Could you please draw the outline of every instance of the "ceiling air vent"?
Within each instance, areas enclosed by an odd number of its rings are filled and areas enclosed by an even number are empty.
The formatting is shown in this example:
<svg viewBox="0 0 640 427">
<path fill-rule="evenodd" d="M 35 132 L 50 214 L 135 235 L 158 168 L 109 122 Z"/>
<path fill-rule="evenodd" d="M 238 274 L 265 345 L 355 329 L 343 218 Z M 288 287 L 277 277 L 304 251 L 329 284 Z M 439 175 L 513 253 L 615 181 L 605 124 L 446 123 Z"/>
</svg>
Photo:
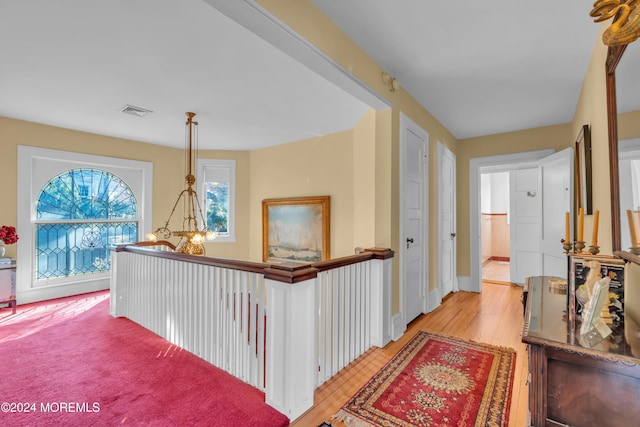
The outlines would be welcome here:
<svg viewBox="0 0 640 427">
<path fill-rule="evenodd" d="M 130 105 L 125 105 L 121 110 L 121 112 L 133 115 L 140 117 L 143 117 L 150 113 L 154 113 L 152 112 L 154 111 Z"/>
</svg>

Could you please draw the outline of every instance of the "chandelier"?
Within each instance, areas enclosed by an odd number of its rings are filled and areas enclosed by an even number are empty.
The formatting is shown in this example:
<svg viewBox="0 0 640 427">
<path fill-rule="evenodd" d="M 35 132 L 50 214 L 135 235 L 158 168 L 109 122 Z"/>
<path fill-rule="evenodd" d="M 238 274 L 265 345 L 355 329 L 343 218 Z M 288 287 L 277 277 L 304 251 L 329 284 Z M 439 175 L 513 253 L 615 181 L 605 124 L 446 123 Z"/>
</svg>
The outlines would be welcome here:
<svg viewBox="0 0 640 427">
<path fill-rule="evenodd" d="M 181 253 L 199 255 L 205 255 L 204 241 L 216 239 L 216 233 L 206 227 L 206 220 L 201 209 L 197 194 L 193 187 L 196 180 L 192 172 L 192 167 L 195 161 L 194 139 L 197 147 L 197 137 L 196 137 L 198 122 L 193 120 L 196 114 L 191 112 L 186 112 L 187 117 L 185 133 L 186 163 L 186 188 L 179 193 L 178 197 L 164 226 L 147 235 L 150 241 L 165 240 L 173 236 L 180 237 L 176 251 Z M 173 215 L 182 200 L 183 211 L 182 230 L 169 230 L 169 224 Z M 203 227 L 199 227 L 199 219 Z"/>
</svg>

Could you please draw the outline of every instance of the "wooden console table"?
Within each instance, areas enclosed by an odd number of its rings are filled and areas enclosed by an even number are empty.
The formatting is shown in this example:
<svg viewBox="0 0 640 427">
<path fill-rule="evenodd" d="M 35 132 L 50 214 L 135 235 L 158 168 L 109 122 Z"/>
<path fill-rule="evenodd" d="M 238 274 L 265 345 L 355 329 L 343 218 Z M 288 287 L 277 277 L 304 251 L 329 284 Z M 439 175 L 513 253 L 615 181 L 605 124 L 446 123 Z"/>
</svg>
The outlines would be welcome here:
<svg viewBox="0 0 640 427">
<path fill-rule="evenodd" d="M 532 426 L 627 426 L 640 422 L 640 375 L 640 331 L 630 319 L 626 319 L 624 326 L 605 339 L 590 334 L 586 336 L 580 336 L 580 322 L 573 313 L 567 313 L 567 293 L 548 286 L 550 277 L 537 277 L 530 280 L 526 305 L 523 335 L 522 341 L 528 344 L 529 360 L 529 405 Z"/>
</svg>

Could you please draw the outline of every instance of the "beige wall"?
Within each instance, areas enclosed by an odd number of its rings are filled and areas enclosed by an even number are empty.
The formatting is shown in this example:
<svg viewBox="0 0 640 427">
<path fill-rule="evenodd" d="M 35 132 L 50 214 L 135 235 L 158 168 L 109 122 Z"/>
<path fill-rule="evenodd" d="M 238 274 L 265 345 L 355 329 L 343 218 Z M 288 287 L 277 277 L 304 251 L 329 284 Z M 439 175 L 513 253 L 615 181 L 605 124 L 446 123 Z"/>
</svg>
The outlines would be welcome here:
<svg viewBox="0 0 640 427">
<path fill-rule="evenodd" d="M 637 111 L 621 114 L 618 115 L 618 136 L 620 140 L 632 138 L 636 138 L 640 137 L 640 110 Z"/>
<path fill-rule="evenodd" d="M 590 125 L 592 148 L 592 170 L 593 208 L 600 211 L 600 219 L 598 240 L 602 254 L 612 254 L 611 225 L 610 183 L 609 172 L 608 133 L 606 83 L 605 64 L 607 49 L 602 42 L 600 33 L 594 43 L 594 50 L 583 83 L 572 125 L 572 132 L 575 140 L 582 126 L 586 124 Z M 593 228 L 593 215 L 585 215 L 584 236 L 591 236 Z M 602 26 L 601 32 L 606 27 Z"/>
<path fill-rule="evenodd" d="M 390 92 L 382 81 L 381 75 L 384 70 L 308 0 L 257 0 L 260 4 L 310 42 L 394 105 L 391 125 L 393 146 L 389 147 L 377 145 L 377 152 L 384 151 L 393 156 L 388 184 L 376 185 L 376 244 L 398 250 L 399 234 L 399 115 L 401 111 L 429 133 L 429 230 L 430 236 L 437 236 L 438 223 L 437 210 L 437 141 L 441 142 L 456 154 L 457 142 L 453 135 L 410 95 L 401 87 L 395 92 Z M 429 286 L 431 290 L 437 288 L 437 239 L 430 239 Z M 397 256 L 394 260 L 394 312 L 397 311 L 399 282 L 398 278 L 399 266 Z M 376 162 L 378 173 L 376 180 L 382 180 L 380 162 L 387 161 L 380 156 L 376 156 Z M 383 121 L 378 120 L 376 126 L 380 126 Z M 379 194 L 384 188 L 385 194 Z"/>
<path fill-rule="evenodd" d="M 339 133 L 253 151 L 250 154 L 251 177 L 250 182 L 250 233 L 251 237 L 250 258 L 255 261 L 262 261 L 262 200 L 269 198 L 312 196 L 327 195 L 331 196 L 330 240 L 331 244 L 330 252 L 332 258 L 353 254 L 353 228 L 354 192 L 352 166 L 354 157 L 353 148 L 353 130 Z"/>
<path fill-rule="evenodd" d="M 330 247 L 331 258 L 337 258 L 353 254 L 356 247 L 383 247 L 397 250 L 398 232 L 399 175 L 398 168 L 398 130 L 399 112 L 391 110 L 379 111 L 369 110 L 353 130 L 252 151 L 250 155 L 251 259 L 255 261 L 262 261 L 262 200 L 272 198 L 326 195 L 331 196 Z M 396 256 L 394 261 L 393 312 L 399 311 L 399 262 Z"/>
<path fill-rule="evenodd" d="M 184 155 L 184 150 L 126 140 L 6 118 L 0 116 L 0 146 L 2 153 L 3 165 L 0 169 L 0 181 L 2 185 L 3 200 L 0 204 L 0 225 L 15 225 L 17 221 L 17 146 L 21 145 L 88 154 L 153 162 L 153 229 L 164 224 L 178 195 L 184 188 L 184 162 L 180 160 Z M 207 255 L 240 259 L 247 259 L 249 237 L 247 232 L 248 216 L 248 152 L 213 152 L 209 151 L 199 154 L 204 158 L 236 159 L 238 196 L 236 201 L 237 215 L 238 242 L 232 243 L 211 243 L 207 245 Z M 15 245 L 9 245 L 7 249 L 7 256 L 16 257 Z"/>
</svg>

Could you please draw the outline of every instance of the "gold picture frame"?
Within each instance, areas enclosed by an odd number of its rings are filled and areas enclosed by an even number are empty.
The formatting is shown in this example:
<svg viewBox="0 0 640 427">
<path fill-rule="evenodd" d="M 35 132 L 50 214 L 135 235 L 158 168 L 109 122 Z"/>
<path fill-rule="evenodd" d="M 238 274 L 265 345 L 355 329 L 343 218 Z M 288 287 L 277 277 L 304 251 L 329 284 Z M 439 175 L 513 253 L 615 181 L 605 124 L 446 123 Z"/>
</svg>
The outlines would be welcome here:
<svg viewBox="0 0 640 427">
<path fill-rule="evenodd" d="M 583 125 L 575 142 L 575 174 L 577 202 L 578 209 L 583 208 L 585 214 L 589 215 L 593 214 L 592 191 L 592 167 L 591 144 L 591 135 L 589 125 Z"/>
<path fill-rule="evenodd" d="M 312 196 L 310 197 L 301 197 L 266 199 L 262 201 L 263 237 L 263 261 L 275 261 L 316 262 L 330 259 L 330 196 Z"/>
</svg>

